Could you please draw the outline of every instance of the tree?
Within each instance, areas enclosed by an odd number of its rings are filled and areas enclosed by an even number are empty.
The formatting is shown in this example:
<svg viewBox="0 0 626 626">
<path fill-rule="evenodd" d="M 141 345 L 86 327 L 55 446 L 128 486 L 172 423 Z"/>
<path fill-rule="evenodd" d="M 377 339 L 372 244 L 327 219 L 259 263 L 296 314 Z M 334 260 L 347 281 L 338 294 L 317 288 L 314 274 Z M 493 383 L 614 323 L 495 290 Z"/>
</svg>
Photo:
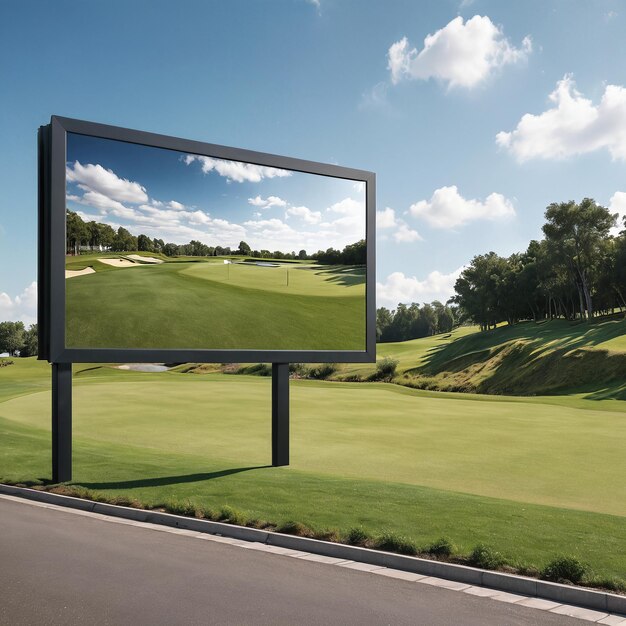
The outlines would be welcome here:
<svg viewBox="0 0 626 626">
<path fill-rule="evenodd" d="M 578 291 L 581 317 L 586 316 L 589 321 L 593 315 L 592 286 L 596 269 L 600 258 L 599 250 L 602 241 L 608 237 L 609 230 L 616 224 L 617 215 L 610 214 L 607 208 L 597 205 L 593 199 L 584 198 L 579 205 L 573 201 L 550 204 L 546 210 L 545 215 L 547 221 L 543 228 L 547 244 L 561 264 L 566 267 Z"/>
<path fill-rule="evenodd" d="M 352 244 L 350 244 L 345 247 L 342 253 L 342 263 L 349 265 L 366 265 L 366 242 L 364 239 Z"/>
<path fill-rule="evenodd" d="M 154 248 L 152 240 L 144 234 L 140 234 L 137 238 L 137 249 L 140 251 L 153 252 Z"/>
<path fill-rule="evenodd" d="M 20 321 L 16 322 L 5 321 L 0 323 L 0 353 L 4 352 L 8 352 L 10 356 L 14 356 L 24 344 L 24 333 L 25 331 L 23 322 Z"/>
<path fill-rule="evenodd" d="M 425 304 L 417 311 L 415 311 L 414 319 L 411 330 L 411 338 L 416 338 L 430 336 L 436 333 L 437 329 L 437 316 L 435 308 L 429 304 Z M 411 305 L 416 307 L 418 305 Z"/>
<path fill-rule="evenodd" d="M 251 249 L 249 245 L 244 241 L 240 241 L 238 249 L 238 254 L 247 256 L 251 254 Z"/>
<path fill-rule="evenodd" d="M 99 244 L 105 249 L 110 249 L 111 246 L 115 237 L 115 232 L 113 228 L 108 224 L 98 223 L 99 235 Z"/>
<path fill-rule="evenodd" d="M 23 333 L 23 343 L 19 350 L 20 356 L 25 357 L 36 356 L 38 353 L 38 335 L 37 324 L 33 324 Z"/>
<path fill-rule="evenodd" d="M 78 254 L 80 246 L 85 242 L 88 242 L 90 237 L 90 231 L 88 227 L 82 219 L 77 213 L 68 210 L 66 213 L 66 253 L 71 254 Z"/>
<path fill-rule="evenodd" d="M 138 238 L 133 236 L 128 230 L 122 227 L 119 227 L 111 245 L 113 251 L 123 252 L 124 251 L 133 251 L 138 249 Z"/>
<path fill-rule="evenodd" d="M 376 316 L 376 340 L 380 341 L 383 335 L 387 329 L 393 321 L 393 315 L 386 307 L 382 307 L 377 309 Z"/>
<path fill-rule="evenodd" d="M 456 294 L 455 301 L 462 306 L 472 321 L 480 326 L 482 331 L 494 326 L 500 321 L 507 318 L 506 313 L 506 299 L 508 295 L 506 288 L 507 283 L 508 261 L 494 252 L 489 252 L 488 254 L 475 256 L 457 280 L 454 287 Z"/>
<path fill-rule="evenodd" d="M 163 252 L 166 256 L 171 257 L 179 255 L 179 246 L 175 244 L 171 243 L 168 243 L 163 246 Z"/>
<path fill-rule="evenodd" d="M 88 232 L 89 240 L 89 245 L 92 250 L 96 247 L 100 245 L 100 225 L 95 221 L 90 221 L 85 225 Z"/>
<path fill-rule="evenodd" d="M 305 249 L 301 249 L 298 254 L 298 258 L 301 260 L 303 260 L 307 259 L 307 254 Z"/>
<path fill-rule="evenodd" d="M 327 264 L 365 265 L 366 261 L 366 244 L 365 240 L 361 240 L 355 243 L 347 245 L 342 251 L 333 248 L 329 248 L 325 251 L 319 251 L 311 257 L 315 259 L 320 263 Z"/>
<path fill-rule="evenodd" d="M 445 306 L 440 301 L 433 301 L 430 305 L 434 311 L 436 316 L 436 327 L 435 332 L 440 333 L 447 333 L 452 330 L 454 323 L 454 317 L 452 312 L 449 307 Z"/>
</svg>

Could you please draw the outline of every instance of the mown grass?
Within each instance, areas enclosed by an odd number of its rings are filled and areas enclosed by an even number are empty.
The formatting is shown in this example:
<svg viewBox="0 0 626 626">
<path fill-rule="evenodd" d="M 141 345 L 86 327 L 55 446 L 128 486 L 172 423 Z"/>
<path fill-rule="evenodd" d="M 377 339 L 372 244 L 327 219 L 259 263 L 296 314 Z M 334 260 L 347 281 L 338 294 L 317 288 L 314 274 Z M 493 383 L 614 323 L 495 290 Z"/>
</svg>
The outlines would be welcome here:
<svg viewBox="0 0 626 626">
<path fill-rule="evenodd" d="M 623 517 L 520 503 L 404 484 L 336 477 L 284 468 L 228 463 L 213 458 L 176 454 L 152 448 L 98 442 L 77 437 L 75 441 L 75 486 L 89 491 L 76 494 L 126 505 L 162 508 L 181 514 L 194 515 L 199 511 L 212 518 L 264 527 L 270 526 L 284 532 L 345 540 L 356 525 L 362 530 L 361 541 L 352 534 L 354 542 L 386 549 L 402 548 L 407 553 L 425 552 L 444 535 L 451 538 L 459 555 L 468 555 L 481 542 L 503 555 L 507 563 L 539 571 L 561 554 L 571 554 L 588 564 L 594 575 L 607 579 L 624 576 L 626 572 L 623 551 L 626 533 Z M 49 432 L 0 418 L 0 480 L 31 484 L 49 476 Z"/>
<path fill-rule="evenodd" d="M 626 406 L 620 401 L 595 402 L 565 398 L 561 402 L 543 403 L 541 397 L 530 400 L 459 394 L 430 394 L 383 383 L 357 384 L 293 380 L 291 386 L 292 434 L 292 468 L 331 475 L 420 485 L 499 498 L 624 515 L 626 511 L 626 484 L 615 477 L 626 474 L 626 458 L 622 441 L 626 440 Z M 74 434 L 104 442 L 121 442 L 179 453 L 226 460 L 246 459 L 249 465 L 263 465 L 270 455 L 270 379 L 261 377 L 214 374 L 199 376 L 169 372 L 161 374 L 128 373 L 108 367 L 85 368 L 74 377 Z M 20 396 L 0 404 L 0 416 L 38 428 L 47 427 L 51 399 L 48 392 Z"/>
<path fill-rule="evenodd" d="M 430 392 L 382 383 L 355 384 L 317 381 L 292 381 L 292 465 L 287 468 L 270 468 L 270 386 L 267 378 L 213 374 L 195 376 L 179 372 L 143 373 L 87 364 L 74 367 L 75 486 L 98 498 L 195 514 L 203 510 L 210 517 L 362 544 L 469 560 L 479 544 L 486 548 L 486 558 L 495 553 L 505 566 L 536 574 L 567 557 L 586 565 L 586 583 L 609 585 L 611 579 L 626 578 L 625 474 L 626 406 L 619 400 L 585 400 L 579 396 L 522 398 Z M 50 424 L 49 366 L 31 359 L 14 359 L 14 364 L 0 369 L 0 479 L 15 482 L 50 480 Z"/>
<path fill-rule="evenodd" d="M 182 262 L 122 268 L 72 278 L 66 281 L 67 320 L 66 343 L 69 347 L 112 348 L 119 347 L 136 348 L 273 349 L 330 349 L 365 350 L 365 314 L 363 285 L 345 284 L 328 270 L 318 271 L 292 268 L 289 272 L 291 287 L 278 287 L 275 282 L 286 278 L 271 271 L 286 272 L 283 268 L 265 268 Z"/>
</svg>

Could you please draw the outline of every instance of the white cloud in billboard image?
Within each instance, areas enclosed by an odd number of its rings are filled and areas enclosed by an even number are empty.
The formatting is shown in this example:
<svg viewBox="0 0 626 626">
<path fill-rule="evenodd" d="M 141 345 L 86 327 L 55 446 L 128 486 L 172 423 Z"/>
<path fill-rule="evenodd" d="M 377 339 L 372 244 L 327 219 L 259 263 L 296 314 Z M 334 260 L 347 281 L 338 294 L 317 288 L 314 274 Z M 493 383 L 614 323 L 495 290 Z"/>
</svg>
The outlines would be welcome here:
<svg viewBox="0 0 626 626">
<path fill-rule="evenodd" d="M 116 229 L 123 227 L 136 236 L 140 233 L 177 244 L 197 240 L 208 245 L 236 248 L 243 239 L 254 249 L 280 250 L 284 252 L 305 249 L 310 253 L 333 247 L 339 250 L 365 237 L 365 189 L 363 183 L 290 171 L 282 169 L 188 154 L 175 157 L 167 164 L 171 169 L 165 177 L 170 185 L 164 193 L 157 173 L 147 170 L 142 178 L 128 171 L 124 159 L 109 159 L 106 166 L 95 159 L 91 162 L 84 158 L 70 160 L 66 167 L 68 208 L 77 212 L 83 220 L 107 223 Z M 403 241 L 416 239 L 415 230 L 395 234 Z M 241 188 L 261 191 L 247 194 Z M 195 163 L 201 164 L 199 169 L 188 168 Z M 150 148 L 145 147 L 145 155 L 150 158 Z M 323 191 L 315 194 L 316 185 Z M 273 190 L 280 184 L 280 192 Z"/>
</svg>

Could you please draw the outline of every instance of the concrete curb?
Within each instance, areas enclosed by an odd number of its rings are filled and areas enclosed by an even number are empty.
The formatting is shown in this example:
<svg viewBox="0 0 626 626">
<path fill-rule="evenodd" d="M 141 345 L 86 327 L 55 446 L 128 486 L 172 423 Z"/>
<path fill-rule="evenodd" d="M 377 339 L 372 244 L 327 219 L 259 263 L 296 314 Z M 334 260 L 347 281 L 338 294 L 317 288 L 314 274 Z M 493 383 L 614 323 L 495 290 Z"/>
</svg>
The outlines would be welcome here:
<svg viewBox="0 0 626 626">
<path fill-rule="evenodd" d="M 400 570 L 422 575 L 435 577 L 558 602 L 609 613 L 626 614 L 626 596 L 603 592 L 471 567 L 374 550 L 366 548 L 290 535 L 159 512 L 109 504 L 32 489 L 0 484 L 0 493 L 32 500 L 135 521 L 162 525 L 170 527 L 223 536 L 246 541 L 258 542 L 273 546 Z"/>
</svg>

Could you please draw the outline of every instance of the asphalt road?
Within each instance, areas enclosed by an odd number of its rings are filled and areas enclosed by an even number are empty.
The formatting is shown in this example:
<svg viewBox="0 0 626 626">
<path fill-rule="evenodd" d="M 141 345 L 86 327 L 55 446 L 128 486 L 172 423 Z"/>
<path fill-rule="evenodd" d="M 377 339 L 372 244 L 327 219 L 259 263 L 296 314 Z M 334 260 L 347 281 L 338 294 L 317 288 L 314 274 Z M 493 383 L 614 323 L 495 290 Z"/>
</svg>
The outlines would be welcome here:
<svg viewBox="0 0 626 626">
<path fill-rule="evenodd" d="M 426 585 L 280 555 L 264 553 L 194 537 L 111 522 L 93 517 L 0 498 L 0 623 L 15 626 L 22 624 L 136 624 L 256 624 L 277 626 L 281 624 L 402 625 L 569 625 L 586 623 L 568 617 Z"/>
</svg>

